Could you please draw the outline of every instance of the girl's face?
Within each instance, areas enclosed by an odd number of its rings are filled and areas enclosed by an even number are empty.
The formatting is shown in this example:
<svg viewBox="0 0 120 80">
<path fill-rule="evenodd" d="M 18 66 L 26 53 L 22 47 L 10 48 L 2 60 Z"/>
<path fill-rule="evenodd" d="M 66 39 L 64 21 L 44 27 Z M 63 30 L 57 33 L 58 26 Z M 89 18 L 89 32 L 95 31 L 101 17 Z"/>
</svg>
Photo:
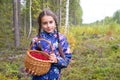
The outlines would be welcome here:
<svg viewBox="0 0 120 80">
<path fill-rule="evenodd" d="M 42 17 L 41 22 L 42 29 L 48 33 L 54 32 L 54 31 L 56 27 L 55 21 L 52 16 L 50 16 L 46 15 Z"/>
</svg>

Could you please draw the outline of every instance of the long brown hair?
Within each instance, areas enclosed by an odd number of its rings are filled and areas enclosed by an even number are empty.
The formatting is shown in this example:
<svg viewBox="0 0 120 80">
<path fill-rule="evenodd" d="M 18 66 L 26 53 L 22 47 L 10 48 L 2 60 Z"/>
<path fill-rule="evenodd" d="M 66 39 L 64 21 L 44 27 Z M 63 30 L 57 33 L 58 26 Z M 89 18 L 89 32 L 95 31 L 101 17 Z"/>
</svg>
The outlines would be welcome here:
<svg viewBox="0 0 120 80">
<path fill-rule="evenodd" d="M 41 24 L 41 20 L 43 16 L 47 15 L 53 17 L 54 21 L 55 21 L 57 33 L 58 41 L 58 48 L 61 58 L 62 56 L 65 60 L 64 52 L 63 54 L 62 48 L 60 44 L 59 33 L 58 25 L 57 16 L 50 10 L 44 10 L 39 14 L 38 21 L 39 27 L 38 32 L 38 36 L 40 39 L 41 26 L 42 28 Z"/>
</svg>

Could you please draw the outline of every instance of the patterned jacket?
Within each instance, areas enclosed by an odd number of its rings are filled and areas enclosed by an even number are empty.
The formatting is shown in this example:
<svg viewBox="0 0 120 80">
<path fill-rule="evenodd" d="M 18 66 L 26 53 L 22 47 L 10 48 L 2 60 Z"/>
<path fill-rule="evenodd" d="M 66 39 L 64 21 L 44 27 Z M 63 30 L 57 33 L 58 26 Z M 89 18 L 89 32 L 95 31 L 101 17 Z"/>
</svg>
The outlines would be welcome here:
<svg viewBox="0 0 120 80">
<path fill-rule="evenodd" d="M 59 33 L 60 42 L 63 52 L 65 56 L 65 59 L 62 58 L 59 53 L 58 48 L 58 39 L 56 30 L 54 33 L 47 33 L 43 31 L 40 33 L 40 38 L 43 38 L 49 41 L 52 45 L 54 52 L 54 53 L 56 56 L 58 60 L 58 63 L 52 63 L 51 67 L 47 74 L 46 74 L 39 76 L 32 76 L 32 80 L 60 80 L 60 76 L 61 70 L 62 68 L 66 68 L 68 65 L 71 59 L 72 55 L 70 51 L 69 45 L 65 36 L 64 35 Z M 41 40 L 41 41 L 36 42 L 32 47 L 31 49 L 34 50 L 38 49 L 38 48 L 39 43 L 41 45 L 41 49 L 44 51 L 48 52 L 49 54 L 51 51 L 51 49 L 47 42 Z M 38 36 L 37 36 L 33 38 L 32 42 L 35 42 L 38 38 Z"/>
</svg>

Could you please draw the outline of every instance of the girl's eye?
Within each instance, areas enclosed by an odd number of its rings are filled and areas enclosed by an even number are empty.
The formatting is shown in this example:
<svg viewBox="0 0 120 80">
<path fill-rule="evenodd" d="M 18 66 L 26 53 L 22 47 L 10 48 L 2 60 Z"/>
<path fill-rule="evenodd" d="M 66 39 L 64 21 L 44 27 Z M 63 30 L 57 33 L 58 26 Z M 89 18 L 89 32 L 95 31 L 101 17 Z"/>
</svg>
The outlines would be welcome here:
<svg viewBox="0 0 120 80">
<path fill-rule="evenodd" d="M 51 23 L 53 23 L 53 21 L 48 22 Z"/>
<path fill-rule="evenodd" d="M 43 25 L 47 24 L 47 22 L 43 22 Z"/>
</svg>

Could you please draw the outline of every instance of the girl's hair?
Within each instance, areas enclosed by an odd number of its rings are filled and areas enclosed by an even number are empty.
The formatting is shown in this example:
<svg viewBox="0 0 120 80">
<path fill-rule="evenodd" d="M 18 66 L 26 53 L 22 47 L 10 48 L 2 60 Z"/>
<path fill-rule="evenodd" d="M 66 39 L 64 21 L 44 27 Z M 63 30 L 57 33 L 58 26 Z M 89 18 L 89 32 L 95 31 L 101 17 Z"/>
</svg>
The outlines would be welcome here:
<svg viewBox="0 0 120 80">
<path fill-rule="evenodd" d="M 55 21 L 57 33 L 58 41 L 58 47 L 60 55 L 64 58 L 64 55 L 62 49 L 60 45 L 59 32 L 58 26 L 57 17 L 51 10 L 44 10 L 39 14 L 38 21 L 39 27 L 38 32 L 38 36 L 40 39 L 41 26 L 42 28 L 41 23 L 41 21 L 42 17 L 46 15 L 49 16 L 53 17 L 54 21 Z"/>
</svg>

